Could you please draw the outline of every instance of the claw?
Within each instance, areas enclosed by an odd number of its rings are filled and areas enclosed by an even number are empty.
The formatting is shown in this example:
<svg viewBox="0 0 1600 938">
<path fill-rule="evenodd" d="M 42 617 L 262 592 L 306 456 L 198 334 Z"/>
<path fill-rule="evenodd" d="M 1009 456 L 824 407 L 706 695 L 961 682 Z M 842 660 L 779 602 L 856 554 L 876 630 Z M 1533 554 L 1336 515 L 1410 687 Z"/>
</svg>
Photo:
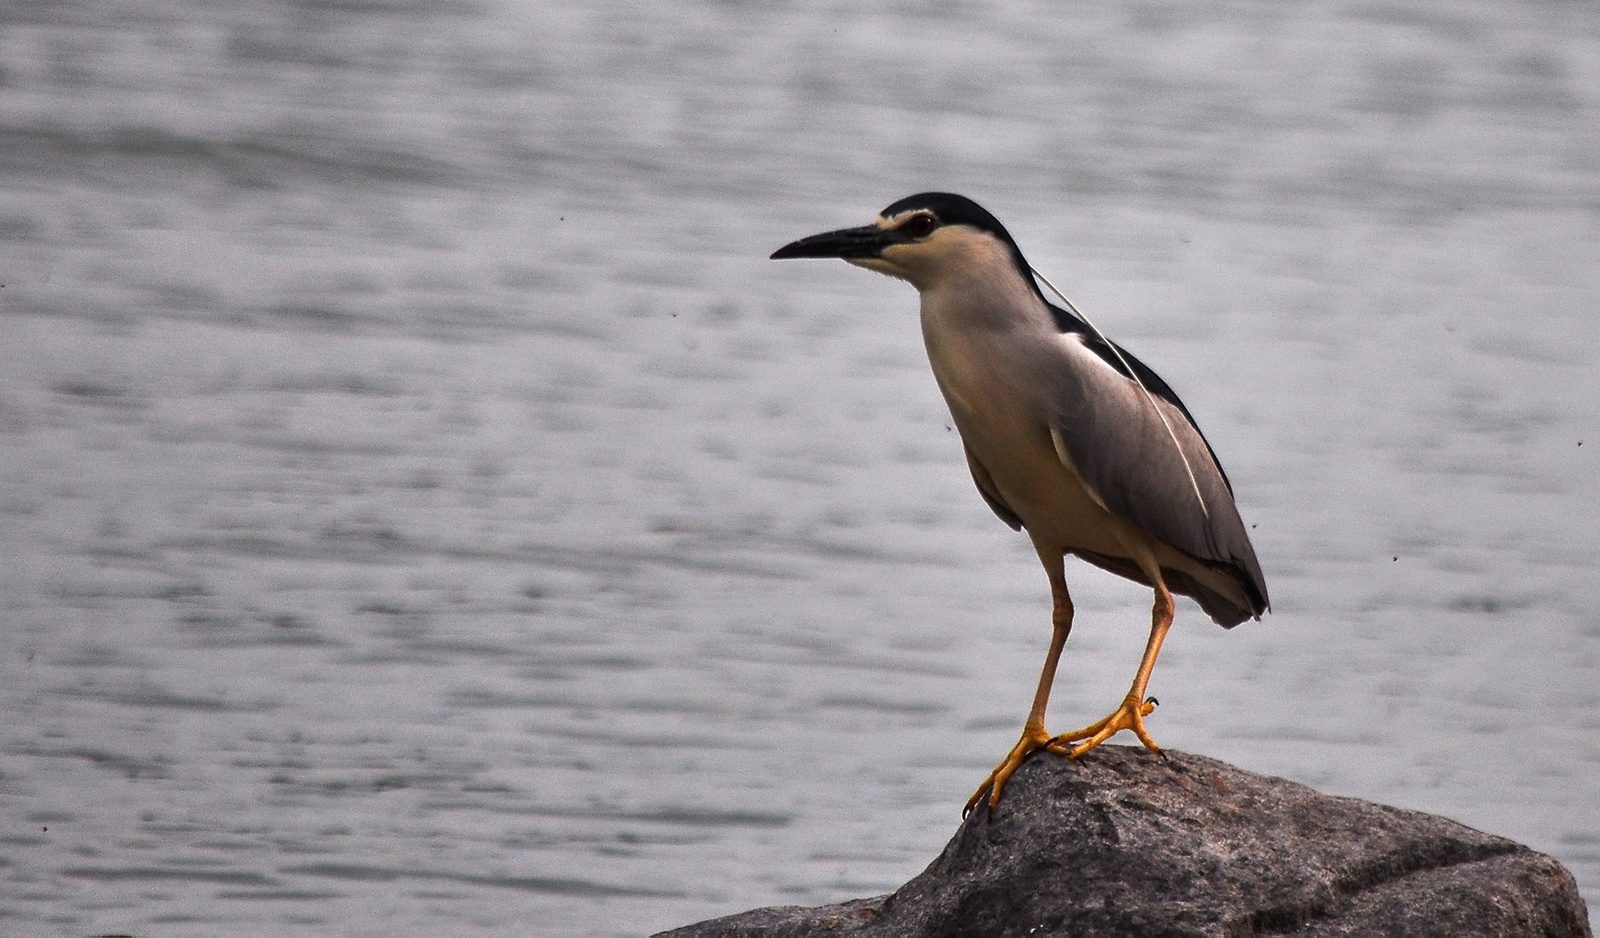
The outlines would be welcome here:
<svg viewBox="0 0 1600 938">
<path fill-rule="evenodd" d="M 1025 727 L 1021 737 L 1006 757 L 989 775 L 968 800 L 961 815 L 965 819 L 983 799 L 984 793 L 988 792 L 988 808 L 991 813 L 997 806 L 1006 784 L 1014 773 L 1032 752 L 1050 746 L 1052 738 L 1041 725 L 1030 725 Z"/>
<path fill-rule="evenodd" d="M 1006 757 L 988 776 L 968 800 L 962 812 L 963 820 L 987 797 L 988 807 L 991 812 L 997 807 L 1009 779 L 1030 754 L 1040 749 L 1078 759 L 1121 730 L 1132 730 L 1147 749 L 1160 755 L 1165 755 L 1145 731 L 1143 720 L 1159 706 L 1159 701 L 1153 696 L 1139 702 L 1131 693 L 1113 713 L 1077 731 L 1051 737 L 1038 722 L 1026 725 L 1019 740 Z"/>
<path fill-rule="evenodd" d="M 993 772 L 991 775 L 968 800 L 962 810 L 961 816 L 964 821 L 968 817 L 978 802 L 989 789 L 992 784 Z"/>
<path fill-rule="evenodd" d="M 1075 760 L 1090 752 L 1119 731 L 1126 729 L 1133 731 L 1147 749 L 1160 754 L 1161 750 L 1144 729 L 1143 717 L 1153 712 L 1159 704 L 1153 697 L 1141 702 L 1129 695 L 1116 711 L 1104 718 L 1078 731 L 1059 735 L 1052 739 L 1047 746 L 1050 751 L 1065 754 Z M 1083 741 L 1075 746 L 1069 744 Z"/>
</svg>

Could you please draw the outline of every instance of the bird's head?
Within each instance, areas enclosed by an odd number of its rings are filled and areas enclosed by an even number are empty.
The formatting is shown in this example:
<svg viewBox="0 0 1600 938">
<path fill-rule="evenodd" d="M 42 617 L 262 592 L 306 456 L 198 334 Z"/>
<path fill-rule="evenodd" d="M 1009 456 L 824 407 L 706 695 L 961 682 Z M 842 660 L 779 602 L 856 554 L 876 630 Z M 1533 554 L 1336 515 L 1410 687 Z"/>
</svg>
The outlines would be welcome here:
<svg viewBox="0 0 1600 938">
<path fill-rule="evenodd" d="M 1036 290 L 1027 263 L 1011 236 L 994 216 L 967 197 L 948 193 L 929 192 L 904 198 L 886 207 L 870 225 L 819 233 L 790 243 L 770 255 L 773 260 L 796 258 L 840 258 L 851 264 L 903 279 L 924 291 L 951 277 L 1009 268 Z"/>
</svg>

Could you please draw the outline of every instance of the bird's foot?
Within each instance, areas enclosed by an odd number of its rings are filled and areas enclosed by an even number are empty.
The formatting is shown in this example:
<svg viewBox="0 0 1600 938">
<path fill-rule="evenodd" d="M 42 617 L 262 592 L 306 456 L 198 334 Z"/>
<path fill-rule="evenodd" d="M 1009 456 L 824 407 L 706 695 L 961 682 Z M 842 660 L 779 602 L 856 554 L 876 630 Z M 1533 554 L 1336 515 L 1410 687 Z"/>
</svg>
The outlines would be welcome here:
<svg viewBox="0 0 1600 938">
<path fill-rule="evenodd" d="M 1125 729 L 1132 730 L 1146 748 L 1159 754 L 1161 750 L 1145 730 L 1143 718 L 1156 710 L 1157 702 L 1154 698 L 1141 700 L 1130 694 L 1115 711 L 1106 717 L 1079 730 L 1059 735 L 1050 740 L 1046 748 L 1053 752 L 1067 755 L 1073 759 L 1077 759 L 1097 747 L 1116 733 Z"/>
<path fill-rule="evenodd" d="M 987 791 L 988 809 L 992 812 L 999 802 L 1004 788 L 1010 777 L 1032 752 L 1050 746 L 1053 740 L 1042 724 L 1026 724 L 1020 739 L 1004 759 L 990 774 L 969 799 L 963 811 L 964 818 L 983 800 Z"/>
</svg>

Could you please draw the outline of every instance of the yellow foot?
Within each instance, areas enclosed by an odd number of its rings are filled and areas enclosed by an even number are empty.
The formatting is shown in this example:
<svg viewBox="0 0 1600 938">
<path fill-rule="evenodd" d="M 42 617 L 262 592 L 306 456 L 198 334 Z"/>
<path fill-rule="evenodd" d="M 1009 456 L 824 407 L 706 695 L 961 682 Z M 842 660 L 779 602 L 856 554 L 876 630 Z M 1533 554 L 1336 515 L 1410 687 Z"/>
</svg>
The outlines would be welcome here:
<svg viewBox="0 0 1600 938">
<path fill-rule="evenodd" d="M 1052 738 L 1042 725 L 1030 725 L 1025 727 L 1020 739 L 1007 756 L 989 775 L 969 799 L 963 811 L 963 817 L 967 816 L 982 799 L 986 791 L 988 792 L 988 807 L 991 812 L 998 804 L 1007 781 L 1016 770 L 1031 753 L 1052 744 Z"/>
<path fill-rule="evenodd" d="M 1130 695 L 1122 703 L 1117 710 L 1106 717 L 1080 730 L 1059 735 L 1050 740 L 1047 747 L 1051 752 L 1067 754 L 1071 759 L 1077 759 L 1098 746 L 1116 733 L 1124 729 L 1132 730 L 1147 749 L 1160 754 L 1161 749 L 1146 732 L 1142 718 L 1155 710 L 1157 703 L 1153 697 L 1142 701 Z M 1084 741 L 1076 746 L 1069 745 L 1080 740 Z"/>
</svg>

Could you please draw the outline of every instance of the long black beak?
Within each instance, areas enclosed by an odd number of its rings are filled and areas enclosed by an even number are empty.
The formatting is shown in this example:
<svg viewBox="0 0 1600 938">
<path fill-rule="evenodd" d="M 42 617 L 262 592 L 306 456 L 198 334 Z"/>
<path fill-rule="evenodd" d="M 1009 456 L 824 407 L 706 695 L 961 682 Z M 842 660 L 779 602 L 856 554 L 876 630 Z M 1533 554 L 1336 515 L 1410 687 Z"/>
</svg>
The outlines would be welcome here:
<svg viewBox="0 0 1600 938">
<path fill-rule="evenodd" d="M 886 247 L 904 240 L 896 231 L 886 230 L 873 224 L 861 227 L 844 229 L 822 233 L 803 238 L 781 247 L 770 256 L 775 260 L 798 258 L 850 258 L 875 257 Z"/>
</svg>

